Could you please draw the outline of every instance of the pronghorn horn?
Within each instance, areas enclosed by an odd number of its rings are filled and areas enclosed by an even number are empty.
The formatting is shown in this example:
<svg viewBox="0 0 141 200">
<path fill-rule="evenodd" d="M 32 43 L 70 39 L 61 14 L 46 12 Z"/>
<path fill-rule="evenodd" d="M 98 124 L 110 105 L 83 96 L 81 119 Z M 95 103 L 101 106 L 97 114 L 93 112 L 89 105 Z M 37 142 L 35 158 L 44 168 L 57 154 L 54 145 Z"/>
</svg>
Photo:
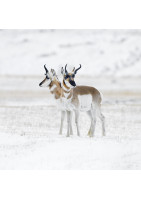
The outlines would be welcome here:
<svg viewBox="0 0 141 200">
<path fill-rule="evenodd" d="M 44 65 L 44 67 L 47 75 L 48 71 L 46 67 L 46 65 Z"/>
<path fill-rule="evenodd" d="M 74 73 L 76 74 L 79 69 L 81 68 L 81 64 L 80 63 L 80 67 L 76 69 Z"/>
<path fill-rule="evenodd" d="M 68 73 L 66 69 L 67 65 L 66 63 L 65 68 L 65 73 L 67 74 Z"/>
</svg>

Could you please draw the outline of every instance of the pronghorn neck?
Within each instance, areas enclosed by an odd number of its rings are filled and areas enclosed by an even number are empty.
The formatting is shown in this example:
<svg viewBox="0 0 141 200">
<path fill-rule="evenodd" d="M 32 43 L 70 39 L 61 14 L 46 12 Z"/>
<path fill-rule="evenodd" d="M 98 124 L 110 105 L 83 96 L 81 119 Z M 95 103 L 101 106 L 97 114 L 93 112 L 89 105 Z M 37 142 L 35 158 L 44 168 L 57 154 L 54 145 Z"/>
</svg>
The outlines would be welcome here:
<svg viewBox="0 0 141 200">
<path fill-rule="evenodd" d="M 51 89 L 53 87 L 54 83 L 52 80 L 49 85 L 49 89 Z"/>
<path fill-rule="evenodd" d="M 61 85 L 61 97 L 65 98 L 66 99 L 70 99 L 72 97 L 73 93 L 73 92 L 72 88 L 68 87 L 65 82 L 64 79 Z"/>
<path fill-rule="evenodd" d="M 71 89 L 71 88 L 67 86 L 63 78 L 62 88 L 65 93 L 70 93 Z"/>
<path fill-rule="evenodd" d="M 61 96 L 61 84 L 58 79 L 54 78 L 51 83 L 49 87 L 51 93 L 54 94 L 55 99 L 59 99 Z"/>
</svg>

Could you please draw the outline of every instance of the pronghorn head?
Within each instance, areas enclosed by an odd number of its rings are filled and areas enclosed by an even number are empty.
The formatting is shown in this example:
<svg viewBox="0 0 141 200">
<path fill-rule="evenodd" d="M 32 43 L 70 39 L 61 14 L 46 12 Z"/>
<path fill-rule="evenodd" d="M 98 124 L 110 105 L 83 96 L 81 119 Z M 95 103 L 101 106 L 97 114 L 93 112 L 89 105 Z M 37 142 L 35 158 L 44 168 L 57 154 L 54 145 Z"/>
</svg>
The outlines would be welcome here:
<svg viewBox="0 0 141 200">
<path fill-rule="evenodd" d="M 45 73 L 46 71 L 45 76 L 46 76 L 43 81 L 38 85 L 41 87 L 47 87 L 51 84 L 52 80 L 52 78 L 47 68 L 46 69 L 46 65 L 44 65 Z"/>
<path fill-rule="evenodd" d="M 75 76 L 77 72 L 81 67 L 81 65 L 80 63 L 80 68 L 79 66 L 76 70 L 75 68 L 71 71 L 73 72 L 68 73 L 67 68 L 66 70 L 67 67 L 67 63 L 65 66 L 65 71 L 62 66 L 61 72 L 63 75 L 63 81 L 66 85 L 67 87 L 72 88 L 76 87 L 76 84 L 74 80 Z"/>
</svg>

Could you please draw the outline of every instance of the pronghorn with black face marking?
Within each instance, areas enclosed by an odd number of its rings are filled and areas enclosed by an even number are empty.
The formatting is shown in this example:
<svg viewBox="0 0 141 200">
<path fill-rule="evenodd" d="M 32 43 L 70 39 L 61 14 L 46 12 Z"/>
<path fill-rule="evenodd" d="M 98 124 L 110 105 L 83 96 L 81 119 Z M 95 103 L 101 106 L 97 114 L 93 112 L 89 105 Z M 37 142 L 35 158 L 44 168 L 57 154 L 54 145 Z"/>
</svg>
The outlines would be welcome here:
<svg viewBox="0 0 141 200">
<path fill-rule="evenodd" d="M 56 70 L 52 69 L 51 68 L 50 73 L 44 64 L 45 72 L 46 70 L 45 76 L 46 76 L 43 81 L 38 85 L 41 87 L 49 87 L 50 92 L 53 94 L 55 99 L 60 99 L 62 97 L 63 93 L 60 81 L 59 81 L 55 71 Z M 63 128 L 63 124 L 65 116 L 65 114 L 66 110 L 61 110 L 61 122 L 59 134 L 61 135 L 62 133 Z M 70 134 L 73 134 L 72 126 L 70 124 L 70 128 L 71 132 Z M 71 120 L 72 113 L 70 113 L 70 118 Z M 64 94 L 65 96 L 65 91 Z"/>
<path fill-rule="evenodd" d="M 61 96 L 61 85 L 57 77 L 58 76 L 54 76 L 57 74 L 53 74 L 56 72 L 52 69 L 51 68 L 50 73 L 44 64 L 45 72 L 46 70 L 45 76 L 46 76 L 43 81 L 38 85 L 41 87 L 49 87 L 50 92 L 53 94 L 54 94 L 55 99 L 59 99 Z"/>
<path fill-rule="evenodd" d="M 77 72 L 81 67 L 81 64 L 79 68 L 75 70 L 75 69 L 70 73 L 69 74 L 66 68 L 67 66 L 66 64 L 65 69 L 64 71 L 63 67 L 61 71 L 63 75 L 63 80 L 61 85 L 62 87 L 61 101 L 64 108 L 67 112 L 67 119 L 68 125 L 67 132 L 67 136 L 69 136 L 71 132 L 71 111 L 74 111 L 75 113 L 75 121 L 77 128 L 77 133 L 78 137 L 80 135 L 79 126 L 79 115 L 80 111 L 86 111 L 90 117 L 91 119 L 91 125 L 89 130 L 88 135 L 92 137 L 94 136 L 95 127 L 96 123 L 96 116 L 97 114 L 100 119 L 102 124 L 102 133 L 104 137 L 105 135 L 105 118 L 101 112 L 101 102 L 102 100 L 100 92 L 95 88 L 94 87 L 84 86 L 77 86 L 76 88 L 76 85 L 74 81 L 74 78 Z M 65 93 L 66 95 L 63 94 Z"/>
<path fill-rule="evenodd" d="M 79 113 L 79 111 L 87 111 L 87 112 L 91 119 L 91 125 L 90 129 L 88 133 L 89 136 L 93 136 L 94 130 L 95 129 L 96 117 L 94 114 L 96 114 L 96 111 L 102 122 L 102 125 L 103 135 L 105 135 L 104 117 L 101 112 L 100 110 L 101 98 L 100 92 L 96 89 L 92 87 L 86 86 L 79 86 L 75 87 L 76 85 L 74 81 L 74 77 L 77 72 L 81 67 L 81 65 L 77 70 L 73 69 L 72 73 L 68 73 L 65 65 L 65 73 L 63 69 L 63 67 L 61 71 L 63 75 L 63 80 L 61 85 L 56 75 L 55 70 L 51 69 L 50 74 L 46 67 L 44 66 L 46 73 L 46 78 L 38 85 L 41 86 L 49 87 L 49 88 L 52 94 L 54 94 L 56 99 L 60 99 L 61 101 L 61 111 L 62 109 L 61 115 L 61 119 L 60 134 L 62 134 L 63 123 L 64 121 L 65 115 L 65 111 L 67 111 L 67 116 L 68 126 L 67 137 L 71 134 L 73 134 L 72 127 L 72 111 L 75 111 L 75 120 L 77 127 L 77 134 L 80 135 L 78 123 Z M 86 101 L 88 96 L 93 96 L 92 101 L 90 106 L 86 105 Z M 94 110 L 94 107 L 91 108 L 92 105 L 97 105 Z M 98 98 L 100 100 L 97 102 Z M 93 104 L 93 100 L 95 101 Z"/>
</svg>

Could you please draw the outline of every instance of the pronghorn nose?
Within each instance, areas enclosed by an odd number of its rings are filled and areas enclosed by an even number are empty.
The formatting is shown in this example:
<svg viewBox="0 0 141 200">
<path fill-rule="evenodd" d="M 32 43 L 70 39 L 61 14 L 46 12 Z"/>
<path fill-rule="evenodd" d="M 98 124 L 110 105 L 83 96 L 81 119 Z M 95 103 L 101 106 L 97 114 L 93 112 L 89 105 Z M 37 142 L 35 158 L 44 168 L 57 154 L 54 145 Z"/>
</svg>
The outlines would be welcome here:
<svg viewBox="0 0 141 200">
<path fill-rule="evenodd" d="M 76 87 L 76 84 L 75 81 L 73 86 Z"/>
<path fill-rule="evenodd" d="M 75 82 L 71 80 L 70 83 L 73 87 L 76 87 L 76 83 Z"/>
</svg>

